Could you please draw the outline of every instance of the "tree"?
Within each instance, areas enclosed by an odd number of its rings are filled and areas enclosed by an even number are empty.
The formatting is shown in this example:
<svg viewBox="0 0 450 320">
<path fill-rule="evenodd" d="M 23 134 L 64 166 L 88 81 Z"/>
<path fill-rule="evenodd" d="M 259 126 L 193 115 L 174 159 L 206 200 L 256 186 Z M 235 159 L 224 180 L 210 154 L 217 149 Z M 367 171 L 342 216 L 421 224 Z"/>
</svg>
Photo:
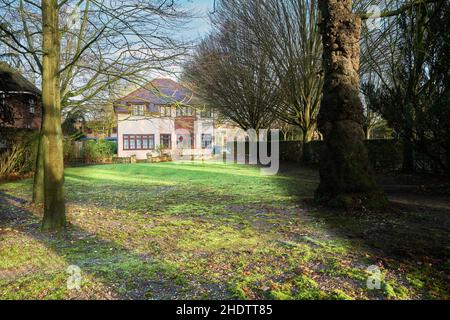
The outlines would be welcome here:
<svg viewBox="0 0 450 320">
<path fill-rule="evenodd" d="M 372 67 L 382 80 L 381 84 L 370 91 L 369 98 L 373 109 L 382 114 L 404 143 L 404 157 L 403 172 L 415 171 L 414 154 L 426 155 L 432 161 L 434 169 L 439 172 L 448 172 L 450 151 L 449 147 L 450 97 L 449 66 L 448 68 L 450 42 L 447 33 L 450 21 L 448 12 L 450 5 L 449 0 L 442 0 L 435 3 L 421 3 L 402 13 L 397 21 L 396 36 L 396 49 L 391 59 L 395 62 L 381 73 L 379 64 L 372 63 Z M 370 87 L 371 83 L 365 85 Z"/>
<path fill-rule="evenodd" d="M 316 120 L 320 103 L 323 78 L 321 71 L 321 60 L 322 48 L 321 37 L 318 26 L 319 20 L 317 1 L 313 0 L 289 0 L 285 1 L 271 0 L 222 0 L 215 15 L 219 15 L 221 20 L 235 21 L 241 25 L 243 29 L 252 33 L 254 45 L 266 55 L 269 63 L 269 67 L 274 75 L 274 82 L 280 92 L 280 103 L 276 105 L 274 111 L 279 119 L 300 128 L 305 149 L 304 160 L 308 160 L 309 154 L 307 146 L 316 127 Z"/>
<path fill-rule="evenodd" d="M 78 124 L 84 125 L 86 121 L 84 112 L 78 108 L 76 108 L 76 109 L 63 112 L 63 116 L 64 120 L 62 123 L 62 128 L 64 136 L 67 137 L 67 136 L 76 138 L 82 136 L 80 129 L 77 125 Z"/>
<path fill-rule="evenodd" d="M 251 40 L 252 34 L 248 32 L 239 25 L 227 20 L 222 20 L 217 17 L 216 23 L 217 33 L 209 36 L 199 45 L 191 61 L 184 67 L 184 76 L 187 82 L 191 83 L 199 94 L 225 118 L 234 122 L 244 130 L 253 129 L 257 131 L 269 128 L 275 119 L 274 110 L 278 101 L 278 88 L 273 79 L 273 75 L 269 67 L 269 61 L 267 56 L 257 48 Z"/>
<path fill-rule="evenodd" d="M 322 16 L 321 29 L 323 41 L 323 60 L 325 75 L 322 101 L 318 121 L 318 127 L 324 137 L 325 144 L 321 159 L 320 177 L 321 181 L 316 194 L 317 199 L 326 203 L 341 206 L 347 206 L 356 203 L 360 203 L 373 205 L 382 204 L 386 201 L 384 196 L 377 186 L 372 176 L 370 168 L 366 149 L 363 142 L 364 136 L 364 118 L 362 105 L 359 97 L 360 87 L 359 69 L 360 65 L 360 47 L 361 19 L 373 18 L 373 13 L 361 14 L 353 13 L 353 0 L 319 0 L 319 6 Z M 417 0 L 405 2 L 395 10 L 386 10 L 378 14 L 378 17 L 388 17 L 397 16 L 401 13 L 425 2 L 435 2 L 431 0 Z"/>
<path fill-rule="evenodd" d="M 66 225 L 64 189 L 64 175 L 63 144 L 61 124 L 60 76 L 60 41 L 58 7 L 57 1 L 53 0 L 42 0 L 42 49 L 43 53 L 42 68 L 42 107 L 43 111 L 42 132 L 42 149 L 44 156 L 44 216 L 42 226 L 44 230 L 51 230 L 58 229 Z"/>
<path fill-rule="evenodd" d="M 369 161 L 367 151 L 364 145 L 364 118 L 362 105 L 359 96 L 359 56 L 360 48 L 359 44 L 361 25 L 361 18 L 353 13 L 351 0 L 320 0 L 319 5 L 322 16 L 321 29 L 323 40 L 323 64 L 325 75 L 323 90 L 323 96 L 318 121 L 318 127 L 324 138 L 324 149 L 321 156 L 320 171 L 320 184 L 315 196 L 318 200 L 332 205 L 341 206 L 353 205 L 355 201 L 365 201 L 369 198 L 379 201 L 381 200 L 380 193 L 370 172 Z"/>
<path fill-rule="evenodd" d="M 369 140 L 373 138 L 375 129 L 381 130 L 385 133 L 390 131 L 393 129 L 388 128 L 386 120 L 381 116 L 379 112 L 375 111 L 375 102 L 372 98 L 373 94 L 375 90 L 375 85 L 371 82 L 363 82 L 361 87 L 361 91 L 363 95 L 362 99 L 363 101 L 364 119 L 365 119 L 363 127 L 365 134 L 365 139 Z"/>
<path fill-rule="evenodd" d="M 174 1 L 150 1 L 136 0 L 125 2 L 113 2 L 105 0 L 64 1 L 46 0 L 39 4 L 29 0 L 17 0 L 11 1 L 1 0 L 0 5 L 1 16 L 0 21 L 0 49 L 14 52 L 18 60 L 29 72 L 38 76 L 42 85 L 43 117 L 39 157 L 37 161 L 34 194 L 33 198 L 38 202 L 44 195 L 44 213 L 43 228 L 48 229 L 56 229 L 65 225 L 63 178 L 63 155 L 61 125 L 61 108 L 68 106 L 81 105 L 96 97 L 100 97 L 115 83 L 125 80 L 136 84 L 152 71 L 164 69 L 184 53 L 185 47 L 168 35 L 186 15 L 176 9 Z M 38 168 L 43 168 L 44 175 Z"/>
<path fill-rule="evenodd" d="M 117 87 L 143 84 L 151 72 L 168 70 L 186 51 L 188 44 L 173 40 L 169 33 L 183 25 L 183 20 L 189 16 L 178 9 L 173 1 L 150 1 L 136 0 L 125 2 L 111 2 L 104 0 L 69 0 L 59 3 L 58 12 L 60 19 L 61 52 L 60 89 L 61 109 L 72 108 L 90 103 L 102 104 L 115 98 L 111 93 L 120 93 Z M 28 0 L 0 1 L 0 54 L 12 52 L 17 65 L 21 66 L 30 76 L 37 77 L 39 83 L 42 76 L 42 52 L 39 48 L 42 42 L 42 9 L 39 4 Z M 38 204 L 43 200 L 37 193 L 41 186 L 35 186 L 34 198 Z M 38 185 L 40 180 L 34 179 Z M 37 172 L 38 177 L 42 175 Z"/>
</svg>

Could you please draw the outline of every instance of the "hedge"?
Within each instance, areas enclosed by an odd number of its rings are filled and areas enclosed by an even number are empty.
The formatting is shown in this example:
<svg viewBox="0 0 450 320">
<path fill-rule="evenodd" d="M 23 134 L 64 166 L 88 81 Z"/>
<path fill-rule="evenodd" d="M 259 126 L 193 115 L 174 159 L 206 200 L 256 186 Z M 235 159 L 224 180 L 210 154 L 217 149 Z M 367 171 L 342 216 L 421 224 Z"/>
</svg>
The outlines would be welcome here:
<svg viewBox="0 0 450 320">
<path fill-rule="evenodd" d="M 388 139 L 383 140 L 366 140 L 366 145 L 368 150 L 369 158 L 373 167 L 377 171 L 393 171 L 401 168 L 403 156 L 402 151 L 403 150 L 402 145 L 398 140 Z M 280 160 L 301 163 L 303 162 L 303 146 L 301 141 L 280 141 Z M 323 141 L 313 141 L 308 144 L 308 148 L 310 149 L 310 159 L 307 164 L 319 164 L 321 149 L 323 145 Z"/>
<path fill-rule="evenodd" d="M 112 160 L 116 152 L 116 143 L 112 142 L 101 139 L 96 141 L 88 141 L 84 144 L 83 148 L 83 152 L 86 163 L 90 163 L 105 162 L 105 159 Z"/>
</svg>

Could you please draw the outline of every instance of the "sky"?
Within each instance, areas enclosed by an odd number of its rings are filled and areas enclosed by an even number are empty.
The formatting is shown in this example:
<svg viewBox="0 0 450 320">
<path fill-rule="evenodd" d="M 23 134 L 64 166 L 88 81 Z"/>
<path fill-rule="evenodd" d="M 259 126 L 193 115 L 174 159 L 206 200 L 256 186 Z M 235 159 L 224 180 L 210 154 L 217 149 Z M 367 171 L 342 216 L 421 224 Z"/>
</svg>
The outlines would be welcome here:
<svg viewBox="0 0 450 320">
<path fill-rule="evenodd" d="M 214 0 L 179 0 L 179 4 L 181 5 L 180 9 L 189 11 L 194 16 L 185 27 L 183 32 L 176 31 L 177 33 L 176 38 L 181 40 L 190 41 L 197 41 L 205 37 L 211 29 L 209 14 L 214 10 Z M 158 77 L 169 78 L 178 81 L 180 76 L 181 66 L 177 65 L 173 65 L 170 69 L 171 73 L 167 73 L 159 71 L 151 74 L 151 77 Z"/>
<path fill-rule="evenodd" d="M 211 29 L 209 22 L 209 13 L 213 11 L 214 0 L 180 0 L 180 2 L 184 8 L 191 10 L 195 12 L 195 16 L 186 28 L 185 32 L 182 36 L 188 39 L 196 39 L 204 37 Z"/>
</svg>

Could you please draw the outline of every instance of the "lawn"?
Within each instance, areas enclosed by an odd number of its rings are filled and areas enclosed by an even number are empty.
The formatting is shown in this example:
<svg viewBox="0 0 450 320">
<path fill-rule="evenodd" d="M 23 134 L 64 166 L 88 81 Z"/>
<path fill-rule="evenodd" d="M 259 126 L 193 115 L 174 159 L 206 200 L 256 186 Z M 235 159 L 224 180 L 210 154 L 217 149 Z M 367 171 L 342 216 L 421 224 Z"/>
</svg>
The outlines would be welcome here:
<svg viewBox="0 0 450 320">
<path fill-rule="evenodd" d="M 278 299 L 429 299 L 449 297 L 449 211 L 404 204 L 393 204 L 383 212 L 338 212 L 315 206 L 310 199 L 317 184 L 317 173 L 311 169 L 290 169 L 276 176 L 261 176 L 258 167 L 212 163 L 202 164 L 183 163 L 92 166 L 66 169 L 66 189 L 68 217 L 71 223 L 67 231 L 56 233 L 40 233 L 41 209 L 30 205 L 32 181 L 28 179 L 0 184 L 0 299 Z M 80 266 L 82 279 L 80 290 L 68 290 L 68 265 Z M 369 266 L 378 266 L 382 279 L 380 289 L 370 290 L 367 286 Z"/>
</svg>

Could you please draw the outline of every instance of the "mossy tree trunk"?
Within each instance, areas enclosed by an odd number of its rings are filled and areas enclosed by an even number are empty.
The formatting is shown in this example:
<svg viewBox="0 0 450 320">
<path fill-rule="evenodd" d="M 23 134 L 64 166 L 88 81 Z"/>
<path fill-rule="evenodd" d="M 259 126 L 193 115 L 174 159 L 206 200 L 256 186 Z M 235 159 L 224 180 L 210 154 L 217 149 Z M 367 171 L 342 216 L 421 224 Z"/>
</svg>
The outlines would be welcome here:
<svg viewBox="0 0 450 320">
<path fill-rule="evenodd" d="M 61 117 L 60 80 L 59 74 L 60 56 L 60 40 L 58 16 L 58 4 L 56 0 L 42 0 L 42 7 L 43 35 L 43 65 L 42 88 L 43 116 L 43 122 L 41 132 L 43 136 L 44 172 L 44 217 L 42 226 L 44 230 L 53 230 L 65 227 L 66 223 L 65 208 L 64 187 L 63 138 L 62 140 Z"/>
<path fill-rule="evenodd" d="M 359 73 L 361 19 L 352 12 L 352 0 L 319 0 L 319 8 L 322 15 L 321 28 L 323 47 L 323 64 L 325 75 L 322 101 L 318 121 L 318 127 L 324 138 L 324 147 L 321 155 L 320 174 L 320 184 L 316 194 L 316 199 L 331 206 L 346 207 L 357 205 L 376 205 L 386 202 L 383 193 L 379 191 L 371 174 L 367 150 L 364 144 L 364 117 L 362 104 L 359 97 Z"/>
</svg>

